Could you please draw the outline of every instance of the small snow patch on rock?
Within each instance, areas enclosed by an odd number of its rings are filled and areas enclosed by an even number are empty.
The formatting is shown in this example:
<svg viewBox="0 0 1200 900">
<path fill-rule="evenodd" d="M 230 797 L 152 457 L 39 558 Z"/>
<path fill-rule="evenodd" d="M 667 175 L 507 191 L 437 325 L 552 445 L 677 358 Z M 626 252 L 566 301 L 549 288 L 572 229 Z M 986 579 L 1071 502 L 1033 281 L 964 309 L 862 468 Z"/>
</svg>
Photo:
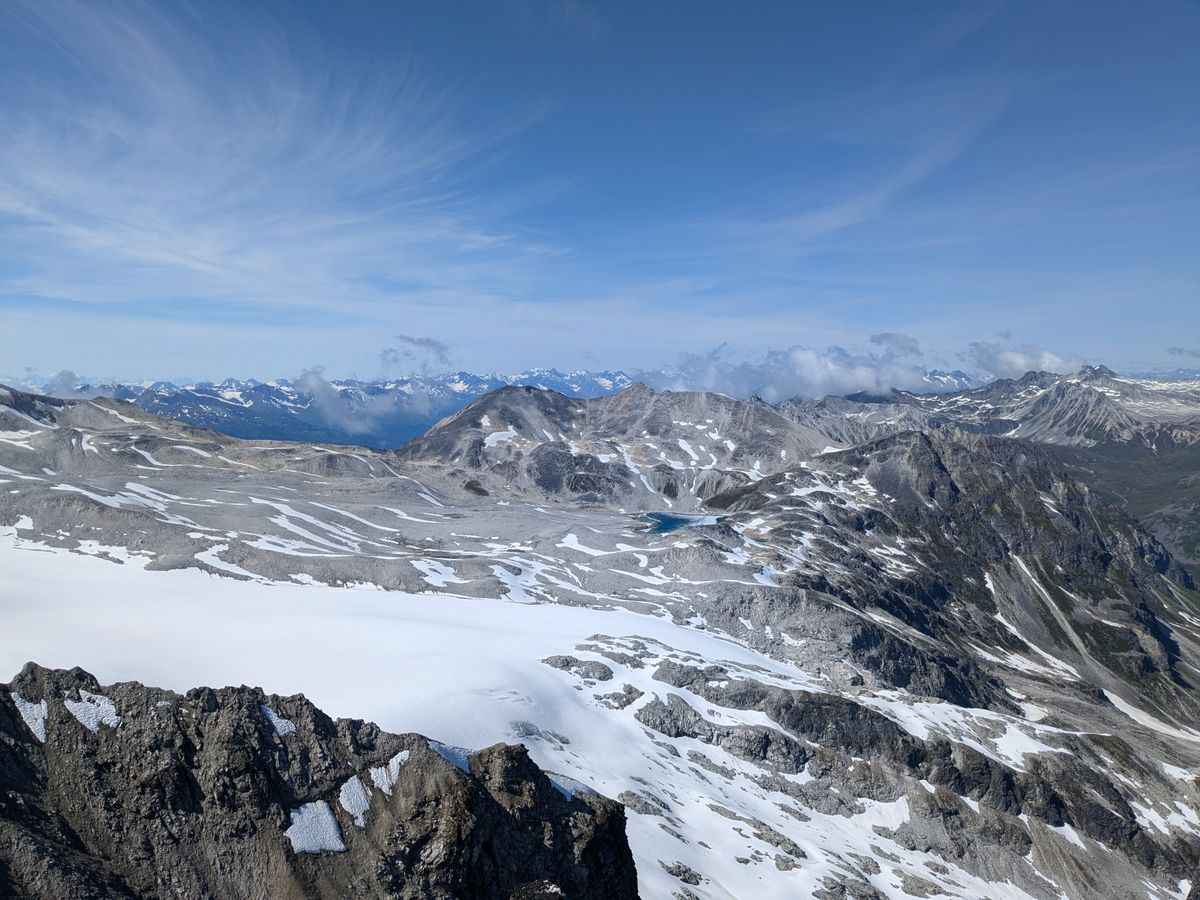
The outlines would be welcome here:
<svg viewBox="0 0 1200 900">
<path fill-rule="evenodd" d="M 365 825 L 365 815 L 370 805 L 370 796 L 358 776 L 354 776 L 342 785 L 339 795 L 339 803 L 343 809 L 353 817 L 356 825 L 361 828 Z"/>
<path fill-rule="evenodd" d="M 46 739 L 45 723 L 48 711 L 48 703 L 44 700 L 37 702 L 25 700 L 20 694 L 12 693 L 11 697 L 17 709 L 28 728 L 39 741 L 44 743 Z"/>
<path fill-rule="evenodd" d="M 570 800 L 577 794 L 595 795 L 598 793 L 585 784 L 575 779 L 556 773 L 547 773 L 549 779 L 552 784 L 566 799 Z"/>
<path fill-rule="evenodd" d="M 282 737 L 295 732 L 295 726 L 292 721 L 279 716 L 269 707 L 265 705 L 260 705 L 260 709 L 263 714 L 270 722 L 276 734 Z"/>
<path fill-rule="evenodd" d="M 116 711 L 115 705 L 111 699 L 80 689 L 81 700 L 77 702 L 65 697 L 64 703 L 69 712 L 86 728 L 93 733 L 97 733 L 101 725 L 116 727 L 120 721 L 120 717 Z"/>
<path fill-rule="evenodd" d="M 369 774 L 374 785 L 385 794 L 390 796 L 402 765 L 408 761 L 411 752 L 405 750 L 392 757 L 386 765 L 370 768 Z"/>
<path fill-rule="evenodd" d="M 328 804 L 324 801 L 316 801 L 301 806 L 291 811 L 291 825 L 284 833 L 290 840 L 294 853 L 345 852 L 345 848 L 337 822 Z"/>
<path fill-rule="evenodd" d="M 485 445 L 490 448 L 496 446 L 497 444 L 510 441 L 517 436 L 517 431 L 510 426 L 504 430 L 490 433 L 484 439 Z"/>
<path fill-rule="evenodd" d="M 465 748 L 443 744 L 432 740 L 428 742 L 430 747 L 446 760 L 464 772 L 470 774 L 469 757 L 475 752 Z"/>
</svg>

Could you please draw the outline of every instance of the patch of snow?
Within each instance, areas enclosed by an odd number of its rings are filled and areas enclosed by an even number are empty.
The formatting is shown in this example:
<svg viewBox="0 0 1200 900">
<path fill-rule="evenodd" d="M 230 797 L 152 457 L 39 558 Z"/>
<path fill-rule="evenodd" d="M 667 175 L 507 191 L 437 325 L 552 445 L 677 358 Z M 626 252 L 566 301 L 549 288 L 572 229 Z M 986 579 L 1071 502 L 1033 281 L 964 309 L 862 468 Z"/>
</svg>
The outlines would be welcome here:
<svg viewBox="0 0 1200 900">
<path fill-rule="evenodd" d="M 199 448 L 186 445 L 172 445 L 174 449 L 181 450 L 205 458 L 211 458 L 211 454 Z"/>
<path fill-rule="evenodd" d="M 493 432 L 487 435 L 484 439 L 485 446 L 490 448 L 496 446 L 497 444 L 510 441 L 517 436 L 516 430 L 510 427 L 502 431 Z"/>
<path fill-rule="evenodd" d="M 1187 781 L 1191 781 L 1197 776 L 1194 771 L 1162 762 L 1160 764 L 1166 774 L 1170 777 L 1178 780 Z"/>
<path fill-rule="evenodd" d="M 315 801 L 301 806 L 291 811 L 289 828 L 285 832 L 292 845 L 294 853 L 316 854 L 323 852 L 344 852 L 346 848 L 342 840 L 340 829 L 331 809 L 325 801 Z"/>
<path fill-rule="evenodd" d="M 594 557 L 610 555 L 610 552 L 596 549 L 586 546 L 580 543 L 578 537 L 573 533 L 568 533 L 556 546 L 560 548 L 570 549 Z"/>
<path fill-rule="evenodd" d="M 449 762 L 465 773 L 470 773 L 469 758 L 475 752 L 465 748 L 449 745 L 429 739 L 428 746 Z"/>
<path fill-rule="evenodd" d="M 260 709 L 263 714 L 270 722 L 274 731 L 278 736 L 283 737 L 296 731 L 293 721 L 280 717 L 268 705 L 260 705 Z"/>
<path fill-rule="evenodd" d="M 410 753 L 407 749 L 393 756 L 384 766 L 372 767 L 368 771 L 373 784 L 386 795 L 390 796 L 397 780 L 400 768 L 409 760 Z"/>
<path fill-rule="evenodd" d="M 410 561 L 414 568 L 423 573 L 423 579 L 433 587 L 444 587 L 451 584 L 464 584 L 468 581 L 458 577 L 452 568 L 434 560 L 421 559 Z"/>
<path fill-rule="evenodd" d="M 48 704 L 46 700 L 35 702 L 26 700 L 19 694 L 14 692 L 10 695 L 14 704 L 26 725 L 29 729 L 40 742 L 44 743 L 46 739 L 45 725 L 48 712 Z"/>
<path fill-rule="evenodd" d="M 68 698 L 64 698 L 64 704 L 68 710 L 86 729 L 97 734 L 101 725 L 115 727 L 121 722 L 115 706 L 112 700 L 102 695 L 94 694 L 81 689 L 80 694 L 81 700 L 75 701 Z"/>
<path fill-rule="evenodd" d="M 1107 690 L 1102 691 L 1109 701 L 1119 710 L 1131 719 L 1149 729 L 1163 735 L 1195 743 L 1200 743 L 1200 734 L 1190 729 L 1181 729 L 1165 723 L 1122 699 L 1121 697 Z"/>
<path fill-rule="evenodd" d="M 596 795 L 596 791 L 585 784 L 573 778 L 557 773 L 546 773 L 551 783 L 566 799 L 570 800 L 577 794 L 581 793 L 589 795 Z"/>
<path fill-rule="evenodd" d="M 339 803 L 344 810 L 352 816 L 356 825 L 361 828 L 365 826 L 365 815 L 369 809 L 370 803 L 370 796 L 359 777 L 353 776 L 342 785 L 339 794 Z"/>
<path fill-rule="evenodd" d="M 213 545 L 194 555 L 195 559 L 221 571 L 255 580 L 262 580 L 258 576 L 233 563 L 222 560 L 219 555 L 223 551 L 227 550 L 230 545 L 222 543 Z"/>
</svg>

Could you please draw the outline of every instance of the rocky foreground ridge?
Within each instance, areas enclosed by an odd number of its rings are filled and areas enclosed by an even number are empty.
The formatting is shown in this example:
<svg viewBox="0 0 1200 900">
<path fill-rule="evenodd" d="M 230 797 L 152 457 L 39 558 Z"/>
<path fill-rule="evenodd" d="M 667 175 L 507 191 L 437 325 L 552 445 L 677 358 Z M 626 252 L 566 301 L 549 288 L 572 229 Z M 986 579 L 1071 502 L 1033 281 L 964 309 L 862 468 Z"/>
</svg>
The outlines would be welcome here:
<svg viewBox="0 0 1200 900">
<path fill-rule="evenodd" d="M 564 778 L 547 775 L 530 760 L 524 747 L 500 744 L 473 753 L 436 743 L 416 734 L 393 735 L 360 720 L 330 719 L 302 696 L 272 697 L 257 688 L 196 688 L 183 695 L 130 682 L 104 687 L 83 670 L 49 670 L 31 663 L 0 694 L 0 895 L 38 898 L 145 897 L 283 898 L 322 897 L 469 898 L 636 898 L 636 869 L 626 840 L 624 808 Z"/>
</svg>

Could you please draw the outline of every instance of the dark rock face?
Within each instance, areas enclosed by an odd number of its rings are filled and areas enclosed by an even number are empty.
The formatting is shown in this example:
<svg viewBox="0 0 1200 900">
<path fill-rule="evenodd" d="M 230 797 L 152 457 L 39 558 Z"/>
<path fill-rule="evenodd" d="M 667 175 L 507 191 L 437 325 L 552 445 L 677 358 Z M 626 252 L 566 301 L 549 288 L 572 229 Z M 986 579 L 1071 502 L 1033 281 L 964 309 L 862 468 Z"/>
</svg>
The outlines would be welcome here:
<svg viewBox="0 0 1200 900">
<path fill-rule="evenodd" d="M 585 661 L 569 655 L 556 655 L 543 659 L 544 663 L 558 669 L 571 672 L 586 680 L 599 681 L 609 681 L 613 676 L 612 669 L 602 663 L 592 660 Z"/>
<path fill-rule="evenodd" d="M 821 554 L 844 565 L 792 566 L 786 586 L 796 594 L 879 610 L 937 643 L 909 643 L 875 624 L 861 621 L 843 641 L 858 664 L 889 684 L 970 707 L 1008 708 L 1004 687 L 972 660 L 974 645 L 1022 653 L 1034 642 L 1056 658 L 1069 659 L 1101 680 L 1117 677 L 1172 708 L 1191 701 L 1182 698 L 1171 619 L 1175 604 L 1170 585 L 1193 591 L 1194 580 L 1140 524 L 1069 475 L 1050 449 L 1032 443 L 944 428 L 926 433 L 909 432 L 861 445 L 828 458 L 826 480 L 860 484 L 886 498 L 885 504 L 839 504 L 834 490 L 818 512 L 797 507 L 790 498 L 796 480 L 787 471 L 709 500 L 711 510 L 771 516 L 772 535 L 837 549 Z M 905 569 L 897 570 L 869 550 L 874 540 L 905 548 Z M 781 622 L 787 614 L 788 595 L 781 592 L 764 616 Z M 1020 638 L 999 621 L 998 614 L 1019 624 Z"/>
<path fill-rule="evenodd" d="M 31 664 L 0 695 L 0 895 L 30 897 L 179 897 L 626 898 L 637 897 L 636 871 L 626 839 L 623 805 L 547 777 L 520 746 L 497 745 L 472 754 L 413 735 L 393 735 L 358 720 L 331 720 L 300 696 L 279 699 L 252 688 L 195 689 L 182 696 L 130 682 L 103 688 L 83 670 L 50 671 Z"/>
</svg>

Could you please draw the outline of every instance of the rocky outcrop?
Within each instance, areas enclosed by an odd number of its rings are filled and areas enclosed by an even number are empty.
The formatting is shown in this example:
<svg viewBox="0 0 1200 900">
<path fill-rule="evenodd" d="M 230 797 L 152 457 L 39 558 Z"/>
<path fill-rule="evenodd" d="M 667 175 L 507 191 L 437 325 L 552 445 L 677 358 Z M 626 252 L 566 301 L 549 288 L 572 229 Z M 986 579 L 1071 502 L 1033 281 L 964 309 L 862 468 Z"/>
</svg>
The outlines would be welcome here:
<svg viewBox="0 0 1200 900">
<path fill-rule="evenodd" d="M 544 774 L 522 747 L 500 744 L 474 753 L 442 745 L 415 734 L 395 735 L 358 720 L 332 720 L 301 696 L 279 698 L 255 688 L 194 689 L 183 696 L 131 682 L 104 687 L 83 670 L 47 670 L 30 663 L 0 696 L 0 894 L 27 897 L 349 897 L 442 898 L 633 898 L 638 882 L 625 834 L 624 808 L 569 780 Z"/>
</svg>

